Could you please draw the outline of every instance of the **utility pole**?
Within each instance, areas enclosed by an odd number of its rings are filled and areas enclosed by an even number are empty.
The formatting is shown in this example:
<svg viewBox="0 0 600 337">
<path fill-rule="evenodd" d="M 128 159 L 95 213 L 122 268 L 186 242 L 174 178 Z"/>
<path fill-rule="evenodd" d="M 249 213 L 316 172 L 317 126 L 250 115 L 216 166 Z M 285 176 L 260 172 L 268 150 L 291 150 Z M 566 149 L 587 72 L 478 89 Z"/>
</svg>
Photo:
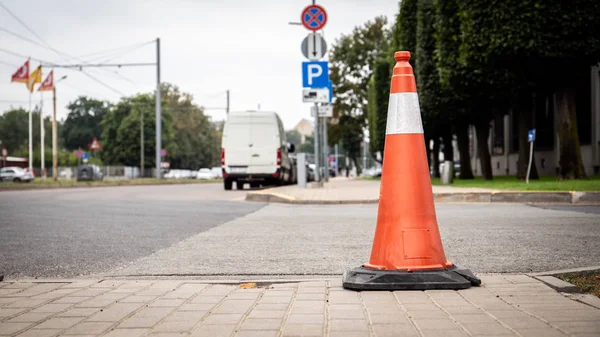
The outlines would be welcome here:
<svg viewBox="0 0 600 337">
<path fill-rule="evenodd" d="M 228 89 L 226 92 L 226 114 L 228 115 L 230 111 L 230 92 Z"/>
<path fill-rule="evenodd" d="M 162 176 L 161 171 L 161 147 L 162 149 L 161 140 L 161 91 L 160 68 L 160 38 L 156 38 L 156 55 L 157 59 L 156 63 L 157 69 L 157 77 L 156 100 L 156 166 L 156 178 L 160 180 Z"/>
<path fill-rule="evenodd" d="M 140 108 L 140 116 L 141 114 L 140 121 L 140 145 L 141 149 L 140 154 L 140 177 L 143 178 L 144 176 L 144 110 Z"/>
</svg>

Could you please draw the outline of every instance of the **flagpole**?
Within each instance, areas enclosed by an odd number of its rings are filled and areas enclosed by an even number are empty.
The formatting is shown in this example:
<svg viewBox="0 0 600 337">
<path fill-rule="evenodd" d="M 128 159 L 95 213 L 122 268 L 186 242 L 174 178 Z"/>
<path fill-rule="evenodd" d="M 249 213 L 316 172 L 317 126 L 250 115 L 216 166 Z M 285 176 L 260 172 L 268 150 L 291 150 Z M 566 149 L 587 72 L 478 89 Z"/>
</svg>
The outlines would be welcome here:
<svg viewBox="0 0 600 337">
<path fill-rule="evenodd" d="M 52 132 L 52 144 L 53 166 L 53 180 L 56 181 L 58 177 L 58 173 L 57 146 L 57 133 L 56 110 L 56 87 L 53 85 L 52 89 L 53 93 L 53 109 Z"/>
<path fill-rule="evenodd" d="M 46 180 L 45 158 L 45 138 L 43 112 L 43 91 L 40 91 L 40 124 L 41 146 L 41 170 L 42 180 Z"/>
<path fill-rule="evenodd" d="M 29 99 L 29 142 L 28 146 L 29 154 L 29 170 L 32 171 L 32 159 L 33 161 L 32 143 L 33 139 L 32 134 L 32 119 L 31 100 L 31 92 L 30 90 Z"/>
</svg>

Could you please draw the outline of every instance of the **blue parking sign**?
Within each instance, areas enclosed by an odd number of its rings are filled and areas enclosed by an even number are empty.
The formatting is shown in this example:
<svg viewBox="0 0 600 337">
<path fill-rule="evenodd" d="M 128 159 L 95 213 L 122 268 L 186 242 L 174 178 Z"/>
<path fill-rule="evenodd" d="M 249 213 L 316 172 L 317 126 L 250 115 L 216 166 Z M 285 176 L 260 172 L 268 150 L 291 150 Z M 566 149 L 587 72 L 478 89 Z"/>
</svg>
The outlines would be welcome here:
<svg viewBox="0 0 600 337">
<path fill-rule="evenodd" d="M 533 129 L 528 131 L 528 142 L 534 142 L 536 137 L 536 129 Z"/>
<path fill-rule="evenodd" d="M 303 88 L 329 88 L 329 84 L 328 61 L 312 61 L 310 62 L 302 62 L 302 68 Z"/>
</svg>

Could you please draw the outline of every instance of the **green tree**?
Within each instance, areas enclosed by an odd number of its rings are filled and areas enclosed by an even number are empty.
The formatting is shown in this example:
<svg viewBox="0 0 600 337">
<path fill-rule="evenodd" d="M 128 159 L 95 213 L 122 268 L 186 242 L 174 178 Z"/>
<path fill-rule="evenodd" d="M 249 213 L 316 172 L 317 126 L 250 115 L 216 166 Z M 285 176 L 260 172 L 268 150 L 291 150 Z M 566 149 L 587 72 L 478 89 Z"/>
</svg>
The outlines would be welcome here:
<svg viewBox="0 0 600 337">
<path fill-rule="evenodd" d="M 462 66 L 458 60 L 460 55 L 461 30 L 460 25 L 459 10 L 457 0 L 435 0 L 436 14 L 435 32 L 436 42 L 436 48 L 435 52 L 437 65 L 436 69 L 440 76 L 440 84 L 444 94 L 444 105 L 453 112 L 453 125 L 457 140 L 460 159 L 460 179 L 473 179 L 474 177 L 471 165 L 469 146 L 470 140 L 468 130 L 470 120 L 465 108 L 466 102 L 461 99 L 461 95 L 457 92 L 456 88 L 460 86 L 460 82 L 449 82 L 456 81 L 460 78 L 457 74 L 462 70 Z"/>
<path fill-rule="evenodd" d="M 301 144 L 301 139 L 302 139 L 301 135 L 298 131 L 294 130 L 288 130 L 290 131 L 286 131 L 286 138 L 289 143 L 293 144 L 297 147 L 299 147 Z"/>
<path fill-rule="evenodd" d="M 7 149 L 10 155 L 28 158 L 29 156 L 28 144 L 29 138 L 29 112 L 23 109 L 12 109 L 0 116 L 0 139 L 2 142 L 2 147 Z M 32 160 L 32 166 L 41 167 L 41 143 L 40 116 L 39 109 L 32 111 Z M 47 168 L 52 163 L 51 144 L 51 120 L 47 116 L 44 120 L 45 163 Z"/>
<path fill-rule="evenodd" d="M 331 134 L 329 141 L 330 145 L 343 141 L 352 143 L 345 143 L 346 154 L 356 163 L 360 153 L 360 143 L 363 138 L 363 130 L 367 124 L 368 84 L 372 74 L 376 60 L 385 57 L 389 49 L 389 40 L 390 34 L 387 26 L 387 19 L 382 16 L 376 18 L 353 30 L 352 34 L 342 36 L 334 42 L 330 54 L 330 75 L 333 86 L 335 98 L 334 105 L 334 116 L 335 120 L 329 127 Z M 361 167 L 357 164 L 359 174 Z M 354 151 L 357 147 L 359 151 Z"/>
<path fill-rule="evenodd" d="M 486 29 L 486 24 L 482 23 L 472 25 L 469 20 L 488 20 L 469 13 L 470 4 L 463 0 L 443 2 L 439 0 L 437 4 L 437 39 L 438 71 L 441 75 L 442 89 L 452 91 L 454 103 L 458 102 L 454 109 L 461 112 L 455 117 L 460 127 L 457 131 L 461 138 L 459 142 L 464 154 L 465 120 L 475 126 L 480 160 L 483 178 L 487 180 L 493 179 L 490 153 L 487 141 L 489 136 L 490 123 L 493 117 L 499 114 L 505 114 L 510 106 L 511 91 L 509 73 L 504 67 L 493 66 L 482 61 L 482 55 L 487 52 L 487 42 L 478 41 L 476 37 L 479 31 Z"/>
<path fill-rule="evenodd" d="M 416 67 L 415 72 L 419 97 L 419 102 L 423 123 L 425 138 L 434 140 L 433 163 L 433 176 L 439 177 L 439 158 L 440 136 L 443 136 L 445 143 L 444 150 L 445 159 L 453 161 L 452 138 L 452 131 L 451 127 L 452 113 L 445 104 L 436 63 L 435 56 L 436 43 L 434 26 L 436 18 L 433 0 L 421 0 L 417 2 L 416 57 Z"/>
<path fill-rule="evenodd" d="M 112 107 L 102 122 L 102 137 L 104 141 L 102 155 L 105 163 L 132 166 L 139 166 L 141 153 L 140 134 L 141 115 L 143 114 L 144 142 L 144 166 L 149 167 L 154 167 L 156 146 L 155 141 L 155 94 L 138 94 L 131 97 L 126 97 Z M 176 152 L 176 145 L 174 141 L 174 136 L 171 113 L 164 99 L 162 105 L 162 144 L 169 154 Z"/>
<path fill-rule="evenodd" d="M 187 93 L 181 93 L 178 87 L 170 84 L 163 84 L 162 90 L 173 119 L 173 129 L 175 133 L 176 152 L 171 156 L 171 167 L 175 168 L 190 169 L 195 170 L 206 167 L 210 167 L 219 161 L 220 155 L 217 157 L 214 150 L 216 144 L 220 148 L 220 137 L 217 137 L 217 132 L 214 126 L 209 119 L 204 113 L 203 109 L 193 103 L 193 96 Z"/>
<path fill-rule="evenodd" d="M 83 149 L 87 149 L 95 137 L 101 141 L 102 131 L 101 123 L 110 108 L 110 103 L 83 96 L 80 96 L 77 100 L 70 102 L 67 107 L 69 113 L 62 128 L 62 135 L 66 149 L 70 150 Z"/>
<path fill-rule="evenodd" d="M 392 40 L 394 51 L 410 51 L 412 56 L 410 62 L 414 69 L 416 63 L 417 29 L 417 10 L 418 0 L 403 0 L 400 5 L 400 10 L 398 14 L 394 29 L 394 34 Z"/>
<path fill-rule="evenodd" d="M 378 151 L 383 159 L 386 132 L 390 82 L 391 81 L 390 62 L 386 59 L 378 59 L 375 64 L 374 71 L 369 82 L 368 93 L 368 100 L 367 113 L 370 139 L 369 148 L 374 160 L 378 161 L 376 155 Z"/>
<path fill-rule="evenodd" d="M 2 143 L 1 147 L 6 148 L 10 154 L 14 154 L 18 150 L 24 147 L 27 148 L 28 140 L 28 112 L 25 110 L 20 108 L 18 109 L 12 109 L 5 112 L 0 117 L 0 139 Z"/>
<path fill-rule="evenodd" d="M 301 153 L 314 154 L 314 138 L 311 136 L 306 136 L 305 138 L 305 142 L 301 144 L 296 148 L 296 152 Z"/>
</svg>

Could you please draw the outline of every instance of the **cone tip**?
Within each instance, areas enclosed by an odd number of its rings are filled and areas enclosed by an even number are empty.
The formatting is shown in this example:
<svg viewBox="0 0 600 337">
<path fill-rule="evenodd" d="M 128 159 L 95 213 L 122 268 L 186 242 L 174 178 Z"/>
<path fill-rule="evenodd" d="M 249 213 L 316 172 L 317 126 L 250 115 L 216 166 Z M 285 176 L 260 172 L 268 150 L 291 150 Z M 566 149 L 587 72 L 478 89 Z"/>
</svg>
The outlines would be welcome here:
<svg viewBox="0 0 600 337">
<path fill-rule="evenodd" d="M 395 52 L 394 57 L 397 62 L 404 61 L 409 61 L 411 55 L 409 51 L 397 51 L 399 52 Z"/>
</svg>

